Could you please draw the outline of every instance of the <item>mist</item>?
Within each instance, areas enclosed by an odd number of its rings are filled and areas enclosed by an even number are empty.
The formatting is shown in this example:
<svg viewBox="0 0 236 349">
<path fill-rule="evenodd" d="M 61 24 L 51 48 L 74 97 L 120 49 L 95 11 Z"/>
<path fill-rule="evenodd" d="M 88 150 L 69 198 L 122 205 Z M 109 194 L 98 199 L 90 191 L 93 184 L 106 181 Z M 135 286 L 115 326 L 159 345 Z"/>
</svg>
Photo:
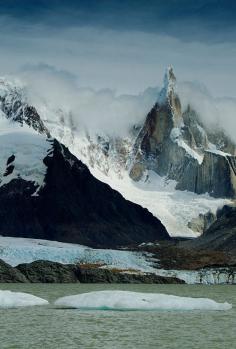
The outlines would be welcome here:
<svg viewBox="0 0 236 349">
<path fill-rule="evenodd" d="M 213 97 L 208 89 L 204 85 L 199 83 L 200 82 L 180 82 L 177 87 L 178 94 L 180 97 L 183 112 L 189 104 L 198 114 L 201 120 L 208 128 L 215 129 L 219 128 L 225 131 L 228 136 L 236 143 L 236 135 L 235 131 L 236 127 L 236 99 L 224 97 L 218 98 Z"/>
<path fill-rule="evenodd" d="M 27 66 L 18 73 L 18 78 L 22 81 L 26 91 L 29 102 L 40 110 L 43 110 L 42 106 L 45 105 L 47 109 L 52 111 L 50 118 L 58 117 L 58 111 L 62 110 L 67 116 L 68 119 L 72 114 L 74 126 L 78 129 L 87 129 L 90 133 L 94 133 L 98 132 L 116 136 L 128 136 L 130 128 L 135 125 L 139 125 L 143 123 L 146 115 L 155 102 L 159 92 L 158 87 L 154 88 L 150 87 L 136 95 L 126 94 L 118 94 L 115 90 L 107 89 L 96 90 L 92 88 L 88 88 L 80 87 L 74 75 L 62 70 L 58 70 L 51 66 L 41 64 L 37 66 Z M 43 119 L 48 117 L 45 115 L 40 115 Z"/>
<path fill-rule="evenodd" d="M 137 94 L 120 94 L 111 89 L 101 89 L 85 88 L 80 86 L 76 76 L 64 70 L 59 70 L 52 66 L 40 64 L 35 66 L 31 65 L 25 66 L 18 74 L 19 79 L 25 84 L 29 101 L 39 109 L 42 110 L 42 105 L 46 105 L 48 109 L 53 111 L 50 117 L 57 116 L 57 111 L 60 109 L 64 111 L 67 116 L 72 114 L 74 126 L 78 129 L 87 129 L 91 133 L 99 132 L 111 135 L 124 137 L 128 135 L 130 128 L 134 125 L 142 125 L 147 114 L 155 103 L 162 85 L 162 78 L 160 79 L 158 87 L 149 87 Z M 205 85 L 196 81 L 188 82 L 179 80 L 177 75 L 177 92 L 180 97 L 183 112 L 189 104 L 199 115 L 204 125 L 211 128 L 221 127 L 232 140 L 236 142 L 236 135 L 234 131 L 236 126 L 236 99 L 223 97 L 219 98 L 213 97 Z M 47 117 L 41 114 L 42 118 Z"/>
</svg>

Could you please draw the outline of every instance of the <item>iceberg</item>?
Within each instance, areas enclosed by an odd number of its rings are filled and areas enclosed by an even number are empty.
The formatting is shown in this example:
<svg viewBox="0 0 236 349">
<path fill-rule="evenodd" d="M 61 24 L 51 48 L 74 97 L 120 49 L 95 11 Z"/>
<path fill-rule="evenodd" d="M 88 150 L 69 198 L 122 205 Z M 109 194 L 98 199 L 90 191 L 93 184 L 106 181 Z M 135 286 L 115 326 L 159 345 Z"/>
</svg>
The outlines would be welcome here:
<svg viewBox="0 0 236 349">
<path fill-rule="evenodd" d="M 0 290 L 0 308 L 9 308 L 22 307 L 40 305 L 44 305 L 48 304 L 48 301 L 44 299 L 38 297 L 31 294 L 24 293 L 20 292 L 14 292 L 7 290 Z"/>
<path fill-rule="evenodd" d="M 98 291 L 63 297 L 56 300 L 54 305 L 82 309 L 112 310 L 180 310 L 184 311 L 189 310 L 228 310 L 232 308 L 232 305 L 226 302 L 224 303 L 218 303 L 213 300 L 206 298 L 198 298 L 184 297 L 155 293 L 144 293 L 125 291 Z"/>
</svg>

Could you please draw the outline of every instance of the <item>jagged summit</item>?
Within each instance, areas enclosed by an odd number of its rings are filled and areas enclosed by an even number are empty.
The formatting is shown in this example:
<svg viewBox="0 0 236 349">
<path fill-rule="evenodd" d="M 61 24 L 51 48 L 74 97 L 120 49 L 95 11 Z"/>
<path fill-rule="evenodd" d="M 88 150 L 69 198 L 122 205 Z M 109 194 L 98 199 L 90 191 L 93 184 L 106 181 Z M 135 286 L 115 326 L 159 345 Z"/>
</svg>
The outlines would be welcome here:
<svg viewBox="0 0 236 349">
<path fill-rule="evenodd" d="M 174 69 L 172 65 L 168 66 L 165 73 L 163 83 L 164 83 L 164 87 L 169 93 L 169 91 L 174 89 L 176 82 L 176 77 L 174 73 Z"/>
<path fill-rule="evenodd" d="M 161 105 L 163 104 L 171 98 L 171 94 L 174 94 L 175 87 L 176 83 L 176 79 L 173 68 L 172 66 L 168 66 L 164 75 L 163 84 L 163 86 L 161 90 L 157 99 L 157 103 Z"/>
<path fill-rule="evenodd" d="M 136 154 L 134 155 L 133 162 L 130 173 L 131 178 L 135 180 L 140 180 L 148 170 L 153 170 L 159 175 L 177 181 L 176 189 L 193 191 L 199 194 L 208 193 L 213 196 L 220 197 L 236 197 L 236 159 L 235 155 L 236 147 L 234 143 L 226 136 L 222 130 L 210 130 L 203 124 L 195 110 L 190 105 L 186 110 L 182 110 L 181 101 L 175 88 L 176 80 L 172 67 L 169 67 L 164 78 L 164 86 L 160 94 L 156 104 L 147 115 L 144 125 L 137 138 L 134 146 Z"/>
</svg>

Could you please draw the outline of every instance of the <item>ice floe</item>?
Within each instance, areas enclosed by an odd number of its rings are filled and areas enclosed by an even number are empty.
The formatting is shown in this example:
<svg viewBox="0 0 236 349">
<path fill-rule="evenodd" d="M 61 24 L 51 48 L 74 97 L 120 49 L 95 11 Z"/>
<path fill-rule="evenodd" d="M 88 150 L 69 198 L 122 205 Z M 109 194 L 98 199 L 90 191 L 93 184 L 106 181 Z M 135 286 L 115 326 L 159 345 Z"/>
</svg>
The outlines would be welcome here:
<svg viewBox="0 0 236 349">
<path fill-rule="evenodd" d="M 38 297 L 31 294 L 19 292 L 14 292 L 7 290 L 0 290 L 0 308 L 7 308 L 22 307 L 40 305 L 44 305 L 48 304 L 48 301 L 44 299 Z"/>
<path fill-rule="evenodd" d="M 87 293 L 63 297 L 56 300 L 55 305 L 59 306 L 63 306 L 81 309 L 113 310 L 179 310 L 183 311 L 192 310 L 228 310 L 232 308 L 232 305 L 226 302 L 224 303 L 218 303 L 213 300 L 206 298 L 196 298 L 175 296 L 173 295 L 132 292 L 128 291 L 96 291 Z"/>
</svg>

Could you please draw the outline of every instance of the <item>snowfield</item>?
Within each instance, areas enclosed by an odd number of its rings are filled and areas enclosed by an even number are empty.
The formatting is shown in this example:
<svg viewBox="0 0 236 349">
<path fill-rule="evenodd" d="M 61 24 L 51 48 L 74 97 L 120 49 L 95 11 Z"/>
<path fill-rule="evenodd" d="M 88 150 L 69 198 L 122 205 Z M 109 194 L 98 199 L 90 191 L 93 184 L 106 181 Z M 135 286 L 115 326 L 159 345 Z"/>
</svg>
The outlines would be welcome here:
<svg viewBox="0 0 236 349">
<path fill-rule="evenodd" d="M 189 310 L 228 310 L 232 308 L 232 305 L 226 302 L 224 303 L 218 303 L 213 300 L 205 298 L 199 298 L 181 297 L 172 295 L 145 293 L 122 291 L 96 291 L 87 293 L 63 297 L 56 300 L 55 305 L 76 308 L 80 309 L 115 310 L 180 310 L 184 311 Z"/>
<path fill-rule="evenodd" d="M 29 306 L 44 305 L 48 304 L 48 301 L 30 294 L 19 292 L 14 292 L 6 290 L 0 290 L 0 308 L 5 308 L 24 307 Z"/>
</svg>

